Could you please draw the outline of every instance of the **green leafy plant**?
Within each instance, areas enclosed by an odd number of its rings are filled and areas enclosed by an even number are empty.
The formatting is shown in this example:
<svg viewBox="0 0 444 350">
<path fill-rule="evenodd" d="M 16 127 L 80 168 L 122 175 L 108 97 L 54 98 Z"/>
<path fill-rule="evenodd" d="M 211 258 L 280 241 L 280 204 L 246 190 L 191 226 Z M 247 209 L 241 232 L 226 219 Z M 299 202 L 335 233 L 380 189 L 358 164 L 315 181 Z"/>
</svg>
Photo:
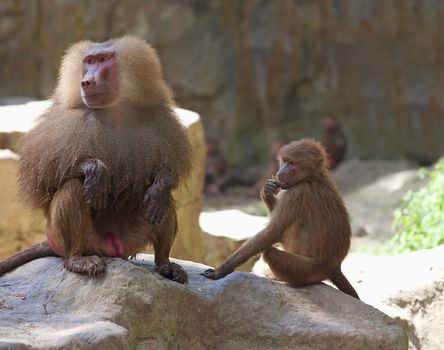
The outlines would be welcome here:
<svg viewBox="0 0 444 350">
<path fill-rule="evenodd" d="M 419 171 L 420 178 L 425 178 L 429 180 L 425 186 L 416 191 L 410 191 L 405 194 L 399 208 L 395 210 L 394 214 L 393 229 L 395 234 L 390 243 L 392 250 L 396 253 L 432 248 L 444 243 L 444 158 L 441 158 L 431 170 L 423 169 Z"/>
</svg>

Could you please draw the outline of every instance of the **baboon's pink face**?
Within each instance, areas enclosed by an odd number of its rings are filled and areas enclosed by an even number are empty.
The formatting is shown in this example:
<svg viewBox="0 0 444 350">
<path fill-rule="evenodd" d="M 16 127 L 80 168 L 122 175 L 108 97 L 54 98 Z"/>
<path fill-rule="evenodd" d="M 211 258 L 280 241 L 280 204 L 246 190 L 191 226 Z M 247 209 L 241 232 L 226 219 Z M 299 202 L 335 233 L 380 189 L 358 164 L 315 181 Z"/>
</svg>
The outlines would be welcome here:
<svg viewBox="0 0 444 350">
<path fill-rule="evenodd" d="M 95 49 L 88 51 L 83 60 L 83 77 L 81 83 L 81 97 L 86 106 L 93 108 L 104 108 L 113 104 L 117 99 L 119 90 L 118 71 L 118 65 L 115 57 L 115 53 L 113 49 L 106 49 L 94 50 Z"/>
</svg>

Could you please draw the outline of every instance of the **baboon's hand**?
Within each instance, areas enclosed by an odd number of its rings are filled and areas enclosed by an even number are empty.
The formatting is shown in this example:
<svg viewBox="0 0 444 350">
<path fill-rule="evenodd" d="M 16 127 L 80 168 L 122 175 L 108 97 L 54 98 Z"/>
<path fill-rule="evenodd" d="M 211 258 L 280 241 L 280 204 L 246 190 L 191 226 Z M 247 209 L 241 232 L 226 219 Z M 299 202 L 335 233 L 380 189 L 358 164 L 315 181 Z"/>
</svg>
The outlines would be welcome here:
<svg viewBox="0 0 444 350">
<path fill-rule="evenodd" d="M 164 181 L 160 180 L 158 181 L 154 181 L 148 188 L 145 193 L 142 205 L 144 209 L 144 217 L 147 222 L 152 225 L 156 225 L 161 223 L 165 218 L 167 213 L 170 206 L 170 189 L 168 185 L 164 183 Z"/>
<path fill-rule="evenodd" d="M 220 270 L 222 269 L 208 269 L 202 273 L 202 275 L 210 279 L 216 280 L 224 277 L 230 273 L 231 272 L 225 271 Z"/>
<path fill-rule="evenodd" d="M 261 197 L 265 199 L 268 198 L 272 197 L 280 191 L 280 187 L 278 183 L 274 180 L 272 179 L 268 179 L 266 183 L 263 186 L 261 190 Z"/>
<path fill-rule="evenodd" d="M 100 210 L 106 208 L 109 195 L 111 191 L 111 185 L 109 176 L 105 165 L 101 160 L 96 159 L 84 162 L 80 166 L 81 171 L 84 175 L 84 180 L 83 187 L 86 200 L 88 201 L 93 209 Z"/>
</svg>

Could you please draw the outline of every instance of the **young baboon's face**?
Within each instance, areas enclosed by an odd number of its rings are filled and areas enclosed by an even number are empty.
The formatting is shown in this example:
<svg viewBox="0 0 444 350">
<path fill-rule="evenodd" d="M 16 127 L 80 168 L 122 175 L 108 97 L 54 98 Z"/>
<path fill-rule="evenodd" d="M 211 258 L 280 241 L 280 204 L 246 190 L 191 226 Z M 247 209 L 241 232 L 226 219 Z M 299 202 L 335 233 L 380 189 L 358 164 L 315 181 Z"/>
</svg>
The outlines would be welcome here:
<svg viewBox="0 0 444 350">
<path fill-rule="evenodd" d="M 279 180 L 280 187 L 283 189 L 287 189 L 293 186 L 297 182 L 299 177 L 298 174 L 298 165 L 296 161 L 288 157 L 285 156 L 280 159 L 280 166 L 278 171 L 277 176 Z"/>
<path fill-rule="evenodd" d="M 281 148 L 279 152 L 280 166 L 277 176 L 282 189 L 287 189 L 295 185 L 302 180 L 323 172 L 326 162 L 326 155 L 325 151 L 321 145 L 313 140 L 305 139 L 299 141 L 295 141 Z"/>
</svg>

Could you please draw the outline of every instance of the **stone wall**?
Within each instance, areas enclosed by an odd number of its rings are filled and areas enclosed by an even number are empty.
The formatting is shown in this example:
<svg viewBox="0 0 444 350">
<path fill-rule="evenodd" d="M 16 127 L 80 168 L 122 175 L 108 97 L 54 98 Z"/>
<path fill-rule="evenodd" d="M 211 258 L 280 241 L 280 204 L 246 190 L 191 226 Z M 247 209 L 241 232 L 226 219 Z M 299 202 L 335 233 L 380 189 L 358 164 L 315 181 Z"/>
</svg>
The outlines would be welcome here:
<svg viewBox="0 0 444 350">
<path fill-rule="evenodd" d="M 320 119 L 327 114 L 332 114 L 342 121 L 349 140 L 349 156 L 370 157 L 407 157 L 426 162 L 432 161 L 444 153 L 444 138 L 440 137 L 444 126 L 442 98 L 444 90 L 444 43 L 442 39 L 444 4 L 441 0 L 385 1 L 357 0 L 270 1 L 266 0 L 151 0 L 76 1 L 66 0 L 2 0 L 0 6 L 0 96 L 23 96 L 46 97 L 52 92 L 61 55 L 69 44 L 84 38 L 100 41 L 125 34 L 137 34 L 151 42 L 159 50 L 169 84 L 173 87 L 180 105 L 201 113 L 208 137 L 219 139 L 224 152 L 232 164 L 241 163 L 245 165 L 262 160 L 268 156 L 267 145 L 276 139 L 293 139 L 303 136 L 319 136 L 321 127 Z"/>
</svg>

